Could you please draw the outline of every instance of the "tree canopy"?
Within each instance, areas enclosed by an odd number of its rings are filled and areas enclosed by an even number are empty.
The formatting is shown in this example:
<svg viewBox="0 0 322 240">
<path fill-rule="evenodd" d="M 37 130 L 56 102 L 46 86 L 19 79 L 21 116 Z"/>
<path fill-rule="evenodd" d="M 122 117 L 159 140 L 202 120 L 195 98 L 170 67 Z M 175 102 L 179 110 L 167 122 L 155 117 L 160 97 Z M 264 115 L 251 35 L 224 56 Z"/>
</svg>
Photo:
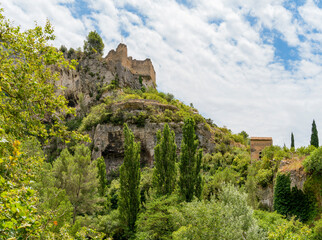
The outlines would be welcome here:
<svg viewBox="0 0 322 240">
<path fill-rule="evenodd" d="M 155 161 L 155 166 L 153 174 L 153 180 L 157 190 L 157 193 L 161 195 L 171 194 L 175 188 L 176 180 L 176 168 L 175 164 L 177 159 L 176 152 L 177 147 L 175 141 L 175 136 L 174 131 L 170 131 L 169 125 L 165 124 L 162 135 L 160 129 L 157 133 L 157 143 L 154 149 L 155 153 L 154 155 Z"/>
<path fill-rule="evenodd" d="M 55 48 L 48 45 L 48 41 L 56 39 L 53 33 L 53 28 L 48 21 L 44 27 L 36 25 L 34 29 L 23 31 L 18 27 L 13 26 L 10 21 L 5 18 L 0 10 L 0 118 L 0 125 L 4 132 L 8 136 L 2 138 L 21 138 L 25 135 L 30 135 L 39 136 L 44 138 L 55 135 L 59 132 L 59 136 L 67 136 L 67 128 L 63 125 L 64 115 L 75 112 L 67 106 L 67 102 L 64 96 L 55 94 L 55 81 L 58 80 L 59 74 L 58 70 L 62 67 L 71 68 L 75 67 L 75 62 L 70 63 L 64 59 L 63 54 Z"/>
<path fill-rule="evenodd" d="M 93 53 L 98 53 L 101 55 L 103 54 L 104 46 L 103 40 L 102 39 L 99 34 L 95 31 L 92 31 L 88 34 L 86 42 L 85 40 L 84 43 L 84 50 L 85 52 L 90 54 Z"/>
</svg>

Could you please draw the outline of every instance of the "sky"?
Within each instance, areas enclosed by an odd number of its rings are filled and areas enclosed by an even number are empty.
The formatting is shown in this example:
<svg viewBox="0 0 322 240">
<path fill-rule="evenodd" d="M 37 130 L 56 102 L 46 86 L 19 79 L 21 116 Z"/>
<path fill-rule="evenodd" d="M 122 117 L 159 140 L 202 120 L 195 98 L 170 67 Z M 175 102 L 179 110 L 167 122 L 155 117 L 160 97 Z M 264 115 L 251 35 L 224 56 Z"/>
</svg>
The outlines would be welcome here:
<svg viewBox="0 0 322 240">
<path fill-rule="evenodd" d="M 172 93 L 177 98 L 187 104 L 192 103 L 204 117 L 210 118 L 219 126 L 225 126 L 235 133 L 246 131 L 250 136 L 265 137 L 272 137 L 274 144 L 290 146 L 291 132 L 294 133 L 296 147 L 309 145 L 313 118 L 315 119 L 321 141 L 322 133 L 322 0 L 215 0 L 74 0 L 0 0 L 5 16 L 24 29 L 33 28 L 35 24 L 44 25 L 47 18 L 54 25 L 56 39 L 51 44 L 57 47 L 64 45 L 69 48 L 82 47 L 88 33 L 95 30 L 102 36 L 105 46 L 104 55 L 123 41 L 128 47 L 128 54 L 139 61 L 150 57 L 156 72 L 158 90 Z"/>
</svg>

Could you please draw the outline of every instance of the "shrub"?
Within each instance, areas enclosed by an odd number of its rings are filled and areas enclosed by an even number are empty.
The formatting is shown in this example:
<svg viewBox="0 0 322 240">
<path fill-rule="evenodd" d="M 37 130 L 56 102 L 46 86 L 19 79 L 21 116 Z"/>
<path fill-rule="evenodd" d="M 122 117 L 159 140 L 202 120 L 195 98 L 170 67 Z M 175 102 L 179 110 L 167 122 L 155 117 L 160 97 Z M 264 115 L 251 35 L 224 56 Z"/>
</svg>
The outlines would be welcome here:
<svg viewBox="0 0 322 240">
<path fill-rule="evenodd" d="M 303 163 L 304 166 L 306 171 L 313 173 L 314 172 L 318 173 L 322 173 L 322 147 L 319 147 L 311 153 L 311 155 L 306 158 Z"/>
<path fill-rule="evenodd" d="M 82 120 L 82 122 L 79 128 L 80 131 L 89 130 L 93 127 L 100 123 L 105 122 L 112 115 L 106 110 L 106 106 L 103 102 L 102 104 L 97 105 L 92 108 L 90 114 Z"/>
</svg>

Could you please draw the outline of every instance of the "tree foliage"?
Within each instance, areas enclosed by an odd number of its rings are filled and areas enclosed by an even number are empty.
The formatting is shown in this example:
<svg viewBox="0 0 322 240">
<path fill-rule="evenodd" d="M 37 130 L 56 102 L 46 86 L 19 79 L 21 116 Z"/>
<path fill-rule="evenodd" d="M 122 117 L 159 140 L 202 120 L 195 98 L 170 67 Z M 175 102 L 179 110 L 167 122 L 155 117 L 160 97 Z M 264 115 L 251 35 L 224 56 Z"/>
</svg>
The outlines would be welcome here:
<svg viewBox="0 0 322 240">
<path fill-rule="evenodd" d="M 276 180 L 274 192 L 274 209 L 279 213 L 286 216 L 295 216 L 304 223 L 311 219 L 315 217 L 316 211 L 315 203 L 315 199 L 311 197 L 312 193 L 308 192 L 304 192 L 295 186 L 291 190 L 291 185 L 290 176 L 285 174 L 278 174 Z"/>
<path fill-rule="evenodd" d="M 59 132 L 60 136 L 68 136 L 67 128 L 63 124 L 64 115 L 70 113 L 74 113 L 74 109 L 67 107 L 67 100 L 61 95 L 55 94 L 55 82 L 58 78 L 59 74 L 58 70 L 62 67 L 73 68 L 74 62 L 71 66 L 63 57 L 62 52 L 58 51 L 53 47 L 48 45 L 47 41 L 54 40 L 53 29 L 48 21 L 44 27 L 37 26 L 33 29 L 22 32 L 19 27 L 12 26 L 11 22 L 5 19 L 0 9 L 0 117 L 0 126 L 6 133 L 14 138 L 18 137 L 21 138 L 27 134 L 44 137 L 52 136 Z M 45 119 L 51 123 L 50 125 L 43 124 Z"/>
<path fill-rule="evenodd" d="M 283 174 L 278 174 L 276 178 L 276 183 L 274 187 L 274 210 L 283 215 L 287 215 L 290 213 L 291 199 L 290 179 L 291 178 L 287 175 Z"/>
<path fill-rule="evenodd" d="M 199 198 L 201 196 L 202 188 L 202 180 L 200 172 L 201 167 L 202 153 L 201 149 L 197 150 L 199 142 L 196 138 L 195 131 L 195 123 L 192 118 L 188 118 L 184 120 L 183 130 L 183 137 L 181 145 L 180 163 L 179 167 L 180 171 L 180 175 L 179 182 L 180 193 L 185 200 L 189 202 L 192 200 L 194 195 Z"/>
<path fill-rule="evenodd" d="M 139 186 L 140 182 L 140 143 L 136 143 L 134 140 L 134 136 L 132 132 L 128 127 L 127 124 L 124 124 L 124 159 L 123 163 L 120 168 L 120 185 L 119 208 L 121 221 L 125 228 L 128 232 L 130 234 L 135 231 L 137 215 L 139 211 L 140 203 L 140 190 Z"/>
<path fill-rule="evenodd" d="M 87 53 L 98 53 L 101 55 L 103 54 L 104 44 L 102 39 L 99 34 L 95 31 L 92 31 L 88 34 L 86 42 L 85 40 L 84 43 L 84 51 Z"/>
<path fill-rule="evenodd" d="M 162 195 L 170 195 L 173 191 L 175 187 L 176 179 L 176 165 L 175 167 L 176 159 L 176 151 L 177 147 L 175 141 L 175 136 L 174 131 L 170 131 L 169 125 L 165 124 L 162 135 L 160 129 L 157 133 L 157 143 L 154 149 L 154 157 L 155 159 L 154 164 L 155 166 L 153 174 L 154 185 L 156 188 L 157 194 Z"/>
<path fill-rule="evenodd" d="M 291 134 L 291 148 L 295 148 L 294 137 L 293 131 Z"/>
<path fill-rule="evenodd" d="M 100 195 L 100 196 L 104 197 L 106 193 L 107 189 L 107 181 L 106 166 L 105 161 L 103 157 L 101 157 L 97 159 L 98 179 L 99 177 L 99 187 L 98 191 Z"/>
<path fill-rule="evenodd" d="M 97 194 L 98 189 L 99 185 L 97 175 L 97 170 L 96 161 L 91 161 L 91 155 L 89 149 L 83 145 L 76 146 L 74 156 L 67 150 L 69 149 L 64 149 L 61 153 L 59 158 L 54 162 L 53 167 L 53 172 L 56 179 L 56 185 L 58 188 L 65 189 L 67 195 L 73 207 L 73 223 L 75 223 L 77 215 L 82 214 L 88 214 L 93 213 L 99 201 Z"/>
<path fill-rule="evenodd" d="M 319 144 L 318 133 L 316 125 L 315 120 L 313 120 L 312 127 L 311 136 L 310 145 L 315 146 L 317 149 L 319 146 Z"/>
<path fill-rule="evenodd" d="M 311 155 L 306 158 L 303 163 L 304 166 L 306 171 L 313 173 L 315 173 L 314 172 L 318 174 L 322 172 L 322 147 L 319 147 L 311 153 Z"/>
<path fill-rule="evenodd" d="M 177 240 L 182 239 L 228 239 L 232 240 L 236 239 L 264 239 L 263 233 L 261 231 L 254 218 L 252 209 L 247 205 L 246 194 L 240 192 L 237 188 L 230 184 L 222 186 L 222 190 L 219 194 L 217 200 L 214 196 L 210 201 L 194 201 L 184 204 L 182 209 L 175 210 L 173 214 L 174 222 L 179 223 L 178 230 L 173 233 L 173 239 Z"/>
</svg>

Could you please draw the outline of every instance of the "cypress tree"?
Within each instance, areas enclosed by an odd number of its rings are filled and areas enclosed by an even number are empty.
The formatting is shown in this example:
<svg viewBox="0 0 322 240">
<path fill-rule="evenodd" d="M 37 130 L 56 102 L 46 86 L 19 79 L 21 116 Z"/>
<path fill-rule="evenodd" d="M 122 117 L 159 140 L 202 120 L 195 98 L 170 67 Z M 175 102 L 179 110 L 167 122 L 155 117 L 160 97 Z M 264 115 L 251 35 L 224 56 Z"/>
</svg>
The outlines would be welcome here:
<svg viewBox="0 0 322 240">
<path fill-rule="evenodd" d="M 183 137 L 181 145 L 180 163 L 179 167 L 180 171 L 179 186 L 181 196 L 183 196 L 186 201 L 189 202 L 191 201 L 194 195 L 200 197 L 202 189 L 202 180 L 200 172 L 202 155 L 202 150 L 196 151 L 199 143 L 196 138 L 195 131 L 195 123 L 192 118 L 188 118 L 184 120 L 183 131 Z"/>
<path fill-rule="evenodd" d="M 291 136 L 291 148 L 295 148 L 294 140 L 294 136 L 292 131 Z"/>
<path fill-rule="evenodd" d="M 105 196 L 107 185 L 107 181 L 106 166 L 105 161 L 103 157 L 101 157 L 97 159 L 98 176 L 99 182 L 99 188 L 98 188 L 100 196 Z"/>
<path fill-rule="evenodd" d="M 156 189 L 158 195 L 170 195 L 173 191 L 175 187 L 176 179 L 176 168 L 175 164 L 177 156 L 176 155 L 176 151 L 177 147 L 175 141 L 175 135 L 174 131 L 170 131 L 169 125 L 165 124 L 162 135 L 160 129 L 157 133 L 157 144 L 154 149 L 155 166 L 153 174 L 153 182 Z"/>
<path fill-rule="evenodd" d="M 140 190 L 139 186 L 140 182 L 140 143 L 134 142 L 134 136 L 132 132 L 128 127 L 127 124 L 124 124 L 124 134 L 125 138 L 124 147 L 124 161 L 120 168 L 120 192 L 119 205 L 120 219 L 125 229 L 130 236 L 135 230 L 137 215 L 139 211 L 140 199 Z"/>
<path fill-rule="evenodd" d="M 319 147 L 318 132 L 316 126 L 315 121 L 314 119 L 312 125 L 312 129 L 311 138 L 310 145 L 314 146 L 318 148 Z"/>
</svg>

